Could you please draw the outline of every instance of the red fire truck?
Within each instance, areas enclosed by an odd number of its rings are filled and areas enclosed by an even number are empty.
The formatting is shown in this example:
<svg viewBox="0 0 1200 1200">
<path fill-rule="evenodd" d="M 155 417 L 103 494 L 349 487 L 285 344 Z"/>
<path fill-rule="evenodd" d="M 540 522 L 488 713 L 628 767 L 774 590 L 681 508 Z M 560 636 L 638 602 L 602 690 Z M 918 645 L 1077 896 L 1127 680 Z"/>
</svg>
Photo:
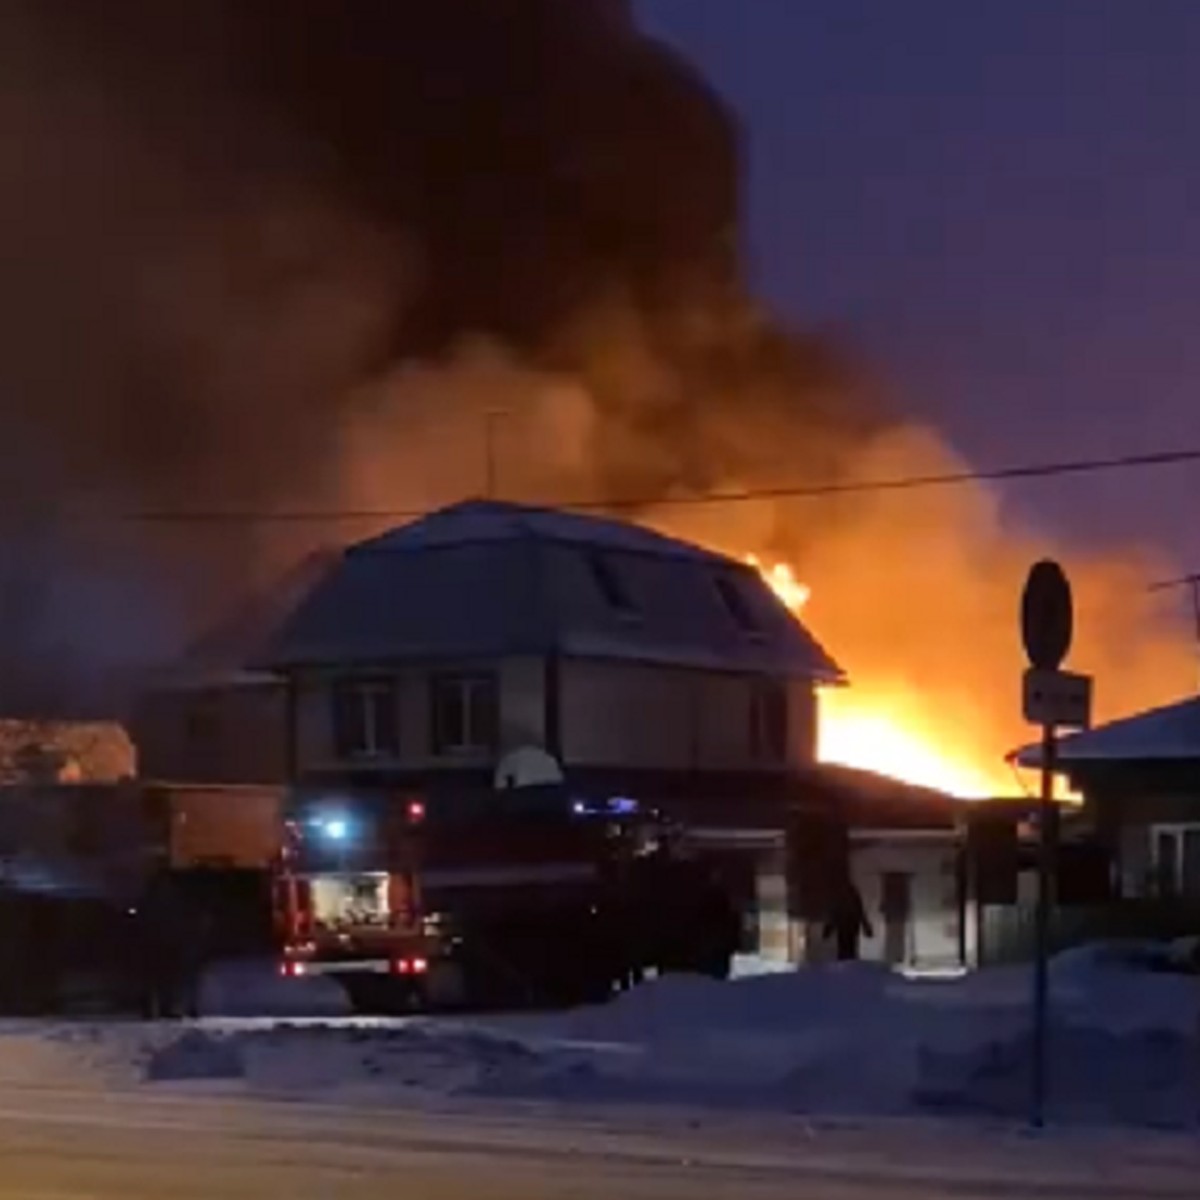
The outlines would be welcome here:
<svg viewBox="0 0 1200 1200">
<path fill-rule="evenodd" d="M 625 800 L 594 804 L 570 799 L 559 786 L 498 791 L 486 797 L 404 797 L 360 792 L 338 798 L 298 794 L 290 806 L 286 840 L 275 882 L 276 924 L 282 947 L 280 972 L 287 977 L 333 976 L 362 1009 L 535 1003 L 568 1004 L 600 1000 L 650 966 L 726 973 L 736 935 L 730 905 L 698 864 L 685 862 L 669 848 L 666 823 Z"/>
</svg>

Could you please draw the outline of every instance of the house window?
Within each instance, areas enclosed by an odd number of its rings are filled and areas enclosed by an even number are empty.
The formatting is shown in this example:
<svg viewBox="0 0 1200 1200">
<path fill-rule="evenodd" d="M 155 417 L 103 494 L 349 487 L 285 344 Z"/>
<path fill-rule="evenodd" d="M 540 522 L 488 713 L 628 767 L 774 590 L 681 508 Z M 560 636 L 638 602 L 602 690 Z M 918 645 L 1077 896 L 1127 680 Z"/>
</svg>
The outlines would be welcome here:
<svg viewBox="0 0 1200 1200">
<path fill-rule="evenodd" d="M 432 751 L 437 755 L 451 755 L 494 752 L 498 739 L 498 691 L 495 675 L 486 673 L 439 675 L 432 680 L 431 699 Z"/>
<path fill-rule="evenodd" d="M 366 759 L 397 756 L 398 750 L 397 684 L 392 678 L 357 678 L 335 682 L 332 691 L 332 713 L 335 754 L 341 759 Z"/>
<path fill-rule="evenodd" d="M 1186 896 L 1200 898 L 1200 825 L 1173 825 L 1152 827 L 1152 859 L 1155 893 L 1164 897 Z"/>
<path fill-rule="evenodd" d="M 714 579 L 715 588 L 723 606 L 731 620 L 743 634 L 753 637 L 761 637 L 763 632 L 762 627 L 750 604 L 741 589 L 737 580 L 725 575 L 716 575 Z"/>
<path fill-rule="evenodd" d="M 761 680 L 752 685 L 750 705 L 750 740 L 751 756 L 758 761 L 778 763 L 786 760 L 788 751 L 788 735 L 789 713 L 787 689 L 784 683 L 773 680 Z"/>
<path fill-rule="evenodd" d="M 611 563 L 598 553 L 590 553 L 588 557 L 589 566 L 595 585 L 608 607 L 619 616 L 626 619 L 637 618 L 638 611 L 624 581 Z"/>
</svg>

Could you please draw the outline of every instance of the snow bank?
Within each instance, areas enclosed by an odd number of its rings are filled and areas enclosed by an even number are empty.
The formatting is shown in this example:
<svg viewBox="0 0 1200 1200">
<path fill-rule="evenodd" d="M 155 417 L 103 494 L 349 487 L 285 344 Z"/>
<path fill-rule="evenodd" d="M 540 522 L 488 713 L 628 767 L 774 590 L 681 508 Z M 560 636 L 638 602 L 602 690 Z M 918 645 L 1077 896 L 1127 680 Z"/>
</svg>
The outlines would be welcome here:
<svg viewBox="0 0 1200 1200">
<path fill-rule="evenodd" d="M 1059 1120 L 1188 1128 L 1200 1118 L 1200 1058 L 1195 1041 L 1167 1031 L 1114 1034 L 1098 1028 L 1056 1024 L 1049 1034 L 1048 1077 L 1054 1115 Z M 919 1084 L 912 1097 L 917 1104 L 932 1109 L 1013 1117 L 1027 1111 L 1030 1100 L 1031 1033 L 1027 1030 L 1014 1037 L 987 1041 L 964 1054 L 944 1054 L 933 1048 L 923 1054 Z"/>
<path fill-rule="evenodd" d="M 494 1077 L 503 1076 L 510 1086 L 524 1086 L 547 1067 L 536 1053 L 516 1041 L 469 1031 L 427 1029 L 420 1026 L 370 1026 L 308 1024 L 227 1031 L 191 1027 L 152 1051 L 145 1065 L 145 1077 L 152 1082 L 217 1081 L 240 1080 L 258 1090 L 274 1093 L 300 1092 L 306 1094 L 366 1083 L 378 1083 L 425 1093 L 468 1094 L 486 1091 Z"/>
<path fill-rule="evenodd" d="M 345 1001 L 318 984 L 298 1006 L 296 980 L 282 990 L 266 969 L 243 964 L 215 974 L 206 993 L 207 1012 L 261 1011 L 264 995 L 293 1001 L 289 1022 L 218 1019 L 195 1027 L 130 1025 L 73 1047 L 92 1061 L 124 1059 L 140 1078 L 157 1084 L 205 1080 L 261 1092 L 326 1096 L 361 1087 L 383 1098 L 464 1096 L 578 1103 L 665 1104 L 717 1109 L 841 1116 L 967 1115 L 1025 1119 L 1029 1092 L 1031 979 L 1029 969 L 999 968 L 956 980 L 910 980 L 866 964 L 832 965 L 726 983 L 678 976 L 655 980 L 602 1007 L 555 1014 L 519 1014 L 454 1021 L 443 1018 L 361 1021 L 312 1016 L 315 1011 L 342 1012 Z M 1052 963 L 1051 1118 L 1056 1121 L 1194 1127 L 1200 1117 L 1200 979 L 1145 969 L 1130 948 L 1096 947 L 1062 956 Z"/>
</svg>

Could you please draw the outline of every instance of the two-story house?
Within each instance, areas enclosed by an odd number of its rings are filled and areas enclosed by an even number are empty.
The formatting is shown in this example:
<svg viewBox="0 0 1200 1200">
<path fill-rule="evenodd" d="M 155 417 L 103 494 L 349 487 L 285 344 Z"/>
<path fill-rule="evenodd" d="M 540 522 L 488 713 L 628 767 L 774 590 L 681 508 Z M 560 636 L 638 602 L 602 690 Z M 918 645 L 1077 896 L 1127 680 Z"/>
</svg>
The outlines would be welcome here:
<svg viewBox="0 0 1200 1200">
<path fill-rule="evenodd" d="M 688 794 L 699 783 L 775 774 L 814 761 L 816 741 L 816 685 L 841 681 L 839 668 L 750 568 L 690 544 L 612 520 L 490 502 L 468 502 L 349 548 L 291 613 L 255 664 L 285 679 L 294 723 L 290 768 L 292 777 L 387 778 L 428 787 L 489 779 L 498 755 L 517 746 L 540 745 L 559 760 L 581 787 L 593 776 L 667 795 Z"/>
<path fill-rule="evenodd" d="M 839 667 L 750 567 L 688 543 L 614 520 L 490 501 L 464 502 L 349 548 L 325 563 L 296 598 L 263 609 L 238 629 L 234 666 L 255 674 L 213 677 L 160 690 L 143 707 L 139 744 L 145 775 L 169 782 L 360 787 L 487 794 L 499 759 L 516 748 L 539 747 L 557 760 L 573 791 L 582 796 L 628 796 L 669 809 L 704 830 L 772 925 L 787 922 L 782 860 L 754 838 L 754 830 L 783 828 L 785 807 L 801 793 L 816 753 L 817 687 L 842 682 Z"/>
</svg>

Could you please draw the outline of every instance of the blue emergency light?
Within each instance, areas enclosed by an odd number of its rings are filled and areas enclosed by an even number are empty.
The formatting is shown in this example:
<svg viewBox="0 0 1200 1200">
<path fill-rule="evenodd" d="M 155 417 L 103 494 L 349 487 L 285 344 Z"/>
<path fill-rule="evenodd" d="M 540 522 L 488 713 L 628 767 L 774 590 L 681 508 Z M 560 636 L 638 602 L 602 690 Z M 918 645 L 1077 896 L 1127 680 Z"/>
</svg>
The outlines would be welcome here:
<svg viewBox="0 0 1200 1200">
<path fill-rule="evenodd" d="M 597 801 L 578 799 L 572 802 L 572 812 L 577 816 L 588 816 L 611 817 L 636 815 L 640 809 L 638 801 L 627 797 L 612 797 Z"/>
<path fill-rule="evenodd" d="M 335 816 L 323 816 L 314 818 L 311 823 L 319 832 L 322 836 L 332 842 L 345 842 L 349 838 L 351 830 L 350 822 L 342 815 Z"/>
</svg>

